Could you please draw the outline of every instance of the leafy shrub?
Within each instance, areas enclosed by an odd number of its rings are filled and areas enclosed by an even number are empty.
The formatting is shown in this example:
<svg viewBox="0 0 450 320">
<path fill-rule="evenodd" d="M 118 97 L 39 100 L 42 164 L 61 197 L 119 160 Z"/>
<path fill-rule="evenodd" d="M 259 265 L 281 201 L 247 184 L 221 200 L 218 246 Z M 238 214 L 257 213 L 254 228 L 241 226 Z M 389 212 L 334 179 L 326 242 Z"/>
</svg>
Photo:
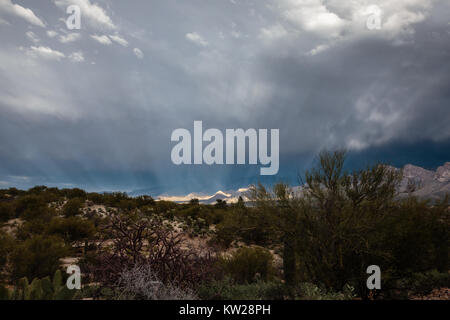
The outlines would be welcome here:
<svg viewBox="0 0 450 320">
<path fill-rule="evenodd" d="M 47 232 L 49 234 L 57 235 L 64 239 L 68 243 L 84 240 L 92 237 L 95 232 L 95 228 L 92 222 L 83 219 L 79 217 L 72 217 L 66 218 L 54 218 L 50 223 L 48 227 Z"/>
<path fill-rule="evenodd" d="M 230 257 L 222 258 L 220 263 L 225 273 L 233 278 L 237 283 L 251 283 L 260 279 L 264 281 L 270 280 L 274 276 L 273 258 L 272 254 L 267 249 L 260 247 L 241 247 Z"/>
<path fill-rule="evenodd" d="M 95 204 L 103 204 L 104 202 L 104 198 L 102 194 L 96 193 L 88 193 L 87 195 L 87 199 L 91 201 Z"/>
<path fill-rule="evenodd" d="M 16 234 L 17 239 L 21 240 L 25 240 L 34 236 L 35 235 L 44 235 L 48 227 L 48 221 L 41 219 L 34 219 L 32 220 L 26 221 L 21 225 L 18 228 Z"/>
<path fill-rule="evenodd" d="M 0 273 L 6 264 L 8 259 L 8 257 L 13 247 L 14 241 L 12 237 L 5 233 L 0 233 Z"/>
<path fill-rule="evenodd" d="M 17 279 L 24 277 L 31 279 L 44 277 L 55 273 L 60 264 L 58 260 L 67 254 L 68 250 L 64 245 L 64 243 L 60 238 L 52 236 L 48 237 L 37 235 L 16 246 L 11 254 L 12 278 Z"/>
<path fill-rule="evenodd" d="M 44 198 L 38 195 L 32 195 L 26 195 L 18 199 L 15 203 L 15 209 L 17 217 L 21 217 L 27 220 L 38 219 L 36 218 L 47 219 L 51 215 L 51 211 L 44 200 Z"/>
<path fill-rule="evenodd" d="M 11 203 L 7 202 L 0 202 L 0 222 L 5 222 L 13 218 L 14 218 L 15 214 L 14 209 Z"/>
<path fill-rule="evenodd" d="M 0 284 L 0 300 L 10 300 L 11 298 L 11 293 L 9 289 L 4 286 L 5 285 Z"/>
<path fill-rule="evenodd" d="M 236 285 L 230 278 L 218 281 L 213 281 L 200 287 L 198 291 L 198 295 L 200 299 L 211 300 L 281 300 L 285 298 L 286 294 L 286 287 L 280 282 L 269 282 L 259 281 L 249 284 Z"/>
<path fill-rule="evenodd" d="M 78 188 L 75 188 L 71 189 L 64 189 L 60 190 L 60 193 L 69 199 L 77 198 L 84 199 L 82 200 L 86 199 L 86 192 L 83 190 Z"/>
<path fill-rule="evenodd" d="M 277 237 L 275 233 L 275 225 L 277 220 L 272 212 L 263 207 L 253 208 L 249 208 L 239 205 L 233 205 L 228 211 L 224 211 L 224 209 L 218 209 L 214 210 L 222 213 L 220 224 L 217 227 L 216 241 L 226 247 L 229 247 L 233 241 L 242 241 L 247 244 L 253 244 L 263 246 L 269 245 L 276 241 Z"/>
<path fill-rule="evenodd" d="M 299 286 L 299 299 L 304 300 L 350 300 L 355 298 L 354 288 L 346 284 L 341 292 L 328 291 L 314 284 L 310 283 L 301 283 Z"/>
<path fill-rule="evenodd" d="M 68 200 L 64 206 L 63 207 L 63 213 L 65 217 L 69 217 L 74 216 L 80 213 L 80 210 L 84 203 L 84 201 L 80 198 L 74 198 L 69 200 Z"/>
<path fill-rule="evenodd" d="M 442 272 L 449 269 L 448 249 L 449 245 L 448 200 L 432 205 L 412 199 L 403 201 L 396 198 L 396 188 L 402 175 L 384 165 L 373 165 L 364 170 L 355 170 L 349 173 L 344 170 L 345 152 L 325 152 L 320 154 L 317 166 L 305 174 L 305 186 L 300 194 L 287 197 L 278 191 L 284 188 L 275 187 L 273 192 L 268 192 L 261 186 L 256 189 L 255 209 L 273 217 L 277 231 L 281 236 L 278 241 L 284 243 L 284 262 L 290 262 L 290 266 L 284 266 L 285 281 L 293 285 L 297 282 L 323 283 L 328 290 L 338 291 L 346 284 L 352 284 L 359 295 L 364 296 L 368 293 L 365 282 L 367 278 L 366 269 L 369 265 L 379 265 L 383 273 L 383 278 L 385 283 L 392 279 L 407 277 L 412 273 L 425 272 L 435 268 Z M 290 277 L 296 281 L 287 281 L 288 269 Z"/>
<path fill-rule="evenodd" d="M 431 271 L 420 273 L 414 273 L 407 277 L 396 281 L 395 284 L 395 290 L 401 290 L 401 292 L 420 294 L 427 294 L 436 288 L 446 288 L 450 287 L 450 274 L 447 272 L 440 272 L 436 270 L 431 270 Z M 395 295 L 395 291 L 390 293 Z"/>
<path fill-rule="evenodd" d="M 449 270 L 449 253 L 448 248 L 450 247 L 449 226 L 448 222 L 449 212 L 448 207 L 449 203 L 436 204 L 432 207 L 425 201 L 419 201 L 414 198 L 410 198 L 398 203 L 394 212 L 383 222 L 383 231 L 379 249 L 392 258 L 385 262 L 385 270 L 388 267 L 393 270 L 393 276 L 397 277 L 405 277 L 412 273 L 421 273 L 436 268 L 443 273 Z"/>
</svg>

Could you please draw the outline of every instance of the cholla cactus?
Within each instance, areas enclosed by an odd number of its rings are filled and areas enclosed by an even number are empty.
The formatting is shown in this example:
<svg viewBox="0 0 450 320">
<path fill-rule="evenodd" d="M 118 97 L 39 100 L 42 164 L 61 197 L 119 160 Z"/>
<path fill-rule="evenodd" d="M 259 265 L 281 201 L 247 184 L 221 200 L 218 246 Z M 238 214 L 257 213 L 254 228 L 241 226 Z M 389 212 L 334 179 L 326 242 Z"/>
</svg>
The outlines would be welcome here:
<svg viewBox="0 0 450 320">
<path fill-rule="evenodd" d="M 151 269 L 149 265 L 142 265 L 140 266 L 136 266 L 131 269 L 122 271 L 118 284 L 118 299 L 128 299 L 132 300 L 136 299 L 147 300 L 192 300 L 197 298 L 190 290 L 186 289 L 183 290 L 171 284 L 163 284 L 155 273 Z"/>
</svg>

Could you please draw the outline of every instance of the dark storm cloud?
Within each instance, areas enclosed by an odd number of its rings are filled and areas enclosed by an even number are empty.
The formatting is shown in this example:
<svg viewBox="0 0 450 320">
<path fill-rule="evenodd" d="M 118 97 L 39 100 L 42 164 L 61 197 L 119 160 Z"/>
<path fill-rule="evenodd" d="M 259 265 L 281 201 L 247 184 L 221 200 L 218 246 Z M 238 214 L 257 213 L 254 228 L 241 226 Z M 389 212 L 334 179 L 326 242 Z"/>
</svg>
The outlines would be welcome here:
<svg viewBox="0 0 450 320">
<path fill-rule="evenodd" d="M 366 2 L 362 0 L 350 4 L 333 1 L 228 1 L 135 1 L 132 6 L 124 2 L 75 0 L 85 10 L 81 30 L 68 31 L 61 19 L 66 17 L 64 7 L 72 1 L 47 2 L 16 1 L 25 8 L 29 8 L 45 25 L 41 25 L 32 18 L 15 15 L 0 9 L 0 112 L 0 187 L 12 185 L 27 187 L 37 184 L 65 186 L 75 185 L 96 190 L 126 190 L 149 188 L 156 194 L 165 192 L 208 191 L 218 188 L 235 188 L 259 181 L 268 182 L 287 180 L 293 183 L 298 172 L 309 166 L 316 153 L 323 148 L 345 147 L 350 149 L 351 163 L 357 166 L 372 157 L 402 165 L 407 162 L 435 166 L 450 155 L 447 147 L 450 139 L 450 89 L 450 44 L 449 5 L 444 1 L 379 1 L 385 23 L 380 30 L 367 31 L 364 24 Z M 193 120 L 202 120 L 205 128 L 280 128 L 280 173 L 273 177 L 260 177 L 258 168 L 249 166 L 177 167 L 170 162 L 170 133 L 178 127 L 192 130 Z M 9 1 L 2 1 L 0 7 L 8 5 Z M 390 158 L 376 156 L 381 152 Z M 411 155 L 410 161 L 403 154 Z"/>
</svg>

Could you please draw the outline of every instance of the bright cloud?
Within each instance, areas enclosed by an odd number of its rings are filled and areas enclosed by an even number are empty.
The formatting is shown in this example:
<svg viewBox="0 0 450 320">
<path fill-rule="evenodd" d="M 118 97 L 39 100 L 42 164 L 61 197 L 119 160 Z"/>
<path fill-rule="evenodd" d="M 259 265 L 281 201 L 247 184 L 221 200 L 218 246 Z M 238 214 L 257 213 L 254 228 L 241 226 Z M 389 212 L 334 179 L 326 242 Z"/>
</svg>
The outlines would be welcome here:
<svg viewBox="0 0 450 320">
<path fill-rule="evenodd" d="M 288 32 L 285 28 L 285 27 L 280 24 L 276 24 L 267 28 L 263 28 L 261 29 L 260 38 L 261 38 L 265 40 L 272 40 L 281 38 L 285 37 L 288 33 Z"/>
<path fill-rule="evenodd" d="M 26 32 L 26 35 L 29 40 L 35 43 L 39 42 L 40 40 L 36 35 L 34 32 L 30 31 Z"/>
<path fill-rule="evenodd" d="M 208 45 L 208 43 L 206 40 L 205 41 L 201 35 L 195 32 L 191 33 L 187 33 L 185 37 L 186 37 L 186 39 L 200 46 L 204 47 Z"/>
<path fill-rule="evenodd" d="M 304 30 L 316 33 L 325 37 L 335 37 L 341 32 L 346 23 L 343 19 L 340 18 L 337 14 L 330 12 L 324 4 L 322 0 L 288 0 L 286 9 L 283 13 L 283 15 L 288 21 Z"/>
<path fill-rule="evenodd" d="M 66 35 L 62 35 L 59 37 L 59 41 L 62 43 L 68 43 L 73 42 L 81 38 L 81 35 L 78 33 L 70 33 Z"/>
<path fill-rule="evenodd" d="M 111 45 L 112 43 L 111 39 L 108 36 L 104 35 L 91 35 L 91 39 L 92 38 L 98 42 L 104 45 Z"/>
<path fill-rule="evenodd" d="M 40 57 L 51 60 L 61 60 L 59 59 L 66 57 L 63 53 L 56 50 L 54 50 L 48 47 L 41 46 L 35 47 L 37 46 L 32 46 L 27 50 L 27 54 L 34 57 Z"/>
<path fill-rule="evenodd" d="M 308 54 L 314 55 L 333 47 L 333 42 L 349 39 L 378 36 L 392 40 L 397 43 L 401 43 L 406 38 L 410 37 L 414 32 L 412 27 L 425 19 L 434 0 L 400 0 L 396 1 L 382 0 L 375 1 L 371 0 L 356 0 L 349 2 L 345 2 L 338 0 L 283 0 L 277 2 L 274 11 L 278 11 L 279 16 L 290 26 L 289 32 L 279 24 L 270 25 L 261 29 L 260 37 L 264 40 L 284 37 L 293 32 L 297 33 L 300 37 L 305 36 L 315 36 L 317 41 L 321 42 L 310 50 Z M 367 28 L 367 21 L 375 15 L 379 18 L 380 24 L 375 33 Z"/>
<path fill-rule="evenodd" d="M 81 8 L 82 19 L 86 18 L 86 20 L 91 27 L 102 29 L 116 29 L 116 27 L 113 23 L 112 20 L 105 11 L 104 9 L 97 4 L 93 3 L 89 0 L 54 0 L 55 4 L 59 7 L 65 11 L 68 6 L 73 5 L 77 5 Z"/>
<path fill-rule="evenodd" d="M 48 37 L 53 38 L 59 34 L 55 31 L 53 30 L 48 30 L 46 33 Z"/>
<path fill-rule="evenodd" d="M 140 59 L 143 59 L 144 55 L 142 51 L 138 48 L 134 48 L 133 51 L 136 56 Z"/>
<path fill-rule="evenodd" d="M 44 27 L 46 27 L 44 23 L 41 19 L 36 16 L 32 10 L 13 3 L 9 0 L 0 0 L 0 12 L 5 12 L 11 15 L 15 15 L 16 16 L 24 19 L 30 23 L 37 26 Z"/>
<path fill-rule="evenodd" d="M 83 62 L 85 59 L 83 53 L 84 52 L 79 51 L 77 52 L 75 52 L 69 55 L 69 59 L 73 62 Z"/>
<path fill-rule="evenodd" d="M 123 38 L 120 36 L 116 34 L 117 35 L 110 35 L 109 38 L 119 44 L 125 47 L 129 46 L 128 45 L 128 41 Z"/>
</svg>

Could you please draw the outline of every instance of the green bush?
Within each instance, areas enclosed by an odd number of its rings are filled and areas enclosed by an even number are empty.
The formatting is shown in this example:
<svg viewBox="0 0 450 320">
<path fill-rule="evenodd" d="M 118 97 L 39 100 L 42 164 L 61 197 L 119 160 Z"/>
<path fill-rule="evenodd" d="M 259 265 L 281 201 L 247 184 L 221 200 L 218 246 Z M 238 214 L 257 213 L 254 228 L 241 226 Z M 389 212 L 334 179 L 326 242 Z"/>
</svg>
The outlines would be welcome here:
<svg viewBox="0 0 450 320">
<path fill-rule="evenodd" d="M 64 205 L 62 210 L 65 217 L 69 217 L 77 215 L 80 213 L 80 210 L 84 203 L 84 200 L 80 198 L 75 198 L 68 200 Z"/>
<path fill-rule="evenodd" d="M 328 291 L 314 284 L 310 283 L 301 283 L 298 288 L 299 294 L 298 299 L 303 300 L 350 300 L 355 298 L 354 288 L 346 284 L 341 292 Z"/>
<path fill-rule="evenodd" d="M 55 273 L 60 264 L 59 259 L 63 257 L 68 253 L 68 249 L 60 238 L 53 236 L 45 237 L 41 235 L 36 235 L 15 246 L 14 250 L 12 251 L 10 261 L 12 269 L 11 275 L 13 279 L 18 279 L 24 277 L 31 279 L 44 277 Z"/>
<path fill-rule="evenodd" d="M 102 194 L 96 193 L 88 193 L 87 195 L 87 199 L 91 201 L 95 204 L 103 204 L 104 202 L 104 198 Z"/>
<path fill-rule="evenodd" d="M 5 285 L 0 284 L 0 300 L 10 300 L 11 298 L 11 293 L 9 289 L 4 286 Z"/>
<path fill-rule="evenodd" d="M 251 283 L 260 280 L 267 281 L 272 279 L 274 275 L 273 257 L 269 250 L 261 247 L 241 247 L 230 257 L 222 258 L 219 263 L 226 274 L 230 276 L 238 283 Z"/>
<path fill-rule="evenodd" d="M 0 233 L 0 273 L 7 263 L 8 257 L 10 253 L 13 248 L 14 243 L 14 239 L 12 237 L 5 233 Z"/>
<path fill-rule="evenodd" d="M 0 202 L 0 222 L 5 222 L 13 218 L 14 218 L 15 214 L 14 209 L 11 203 L 9 202 Z"/>
<path fill-rule="evenodd" d="M 66 218 L 54 218 L 50 223 L 46 232 L 51 235 L 57 235 L 64 239 L 65 243 L 71 243 L 88 239 L 94 235 L 95 231 L 95 227 L 91 221 L 85 220 L 80 217 L 72 217 Z"/>
<path fill-rule="evenodd" d="M 35 235 L 41 235 L 45 234 L 48 227 L 48 221 L 41 219 L 34 219 L 32 220 L 26 221 L 21 225 L 18 228 L 16 234 L 17 239 L 21 240 L 25 240 L 34 236 Z"/>
<path fill-rule="evenodd" d="M 226 279 L 219 281 L 215 281 L 205 284 L 198 289 L 198 295 L 200 299 L 209 300 L 283 300 L 286 296 L 286 289 L 282 282 L 269 282 L 259 281 L 249 284 L 235 285 L 231 279 Z"/>
<path fill-rule="evenodd" d="M 432 270 L 427 272 L 419 273 L 414 273 L 405 278 L 400 279 L 395 281 L 394 288 L 391 293 L 395 295 L 395 291 L 401 290 L 399 291 L 406 293 L 423 294 L 427 294 L 436 288 L 446 288 L 450 287 L 450 274 L 447 272 L 440 272 L 436 270 Z"/>
<path fill-rule="evenodd" d="M 396 196 L 396 188 L 402 175 L 384 165 L 373 165 L 364 170 L 344 171 L 345 154 L 341 152 L 327 153 L 320 153 L 317 166 L 305 174 L 305 187 L 300 194 L 289 197 L 281 197 L 276 187 L 273 192 L 268 192 L 262 187 L 257 187 L 256 210 L 267 211 L 283 223 L 276 222 L 279 234 L 283 234 L 279 242 L 291 244 L 291 251 L 284 250 L 284 256 L 290 257 L 288 268 L 294 281 L 285 280 L 293 285 L 297 282 L 323 283 L 327 290 L 339 291 L 347 284 L 352 284 L 359 295 L 365 297 L 369 293 L 365 283 L 367 277 L 366 268 L 371 265 L 379 265 L 382 271 L 384 284 L 389 285 L 390 280 L 407 277 L 413 273 L 430 271 L 435 268 L 442 272 L 449 270 L 449 219 L 448 200 L 433 205 L 413 199 L 399 200 Z"/>
<path fill-rule="evenodd" d="M 81 189 L 77 188 L 72 188 L 74 189 L 64 189 L 60 190 L 60 192 L 61 194 L 69 199 L 78 198 L 85 200 L 87 195 L 85 191 Z"/>
<path fill-rule="evenodd" d="M 16 216 L 26 219 L 26 220 L 30 220 L 38 218 L 46 217 L 50 211 L 43 197 L 36 195 L 32 194 L 30 195 L 26 195 L 21 197 L 15 201 L 15 206 Z"/>
</svg>

